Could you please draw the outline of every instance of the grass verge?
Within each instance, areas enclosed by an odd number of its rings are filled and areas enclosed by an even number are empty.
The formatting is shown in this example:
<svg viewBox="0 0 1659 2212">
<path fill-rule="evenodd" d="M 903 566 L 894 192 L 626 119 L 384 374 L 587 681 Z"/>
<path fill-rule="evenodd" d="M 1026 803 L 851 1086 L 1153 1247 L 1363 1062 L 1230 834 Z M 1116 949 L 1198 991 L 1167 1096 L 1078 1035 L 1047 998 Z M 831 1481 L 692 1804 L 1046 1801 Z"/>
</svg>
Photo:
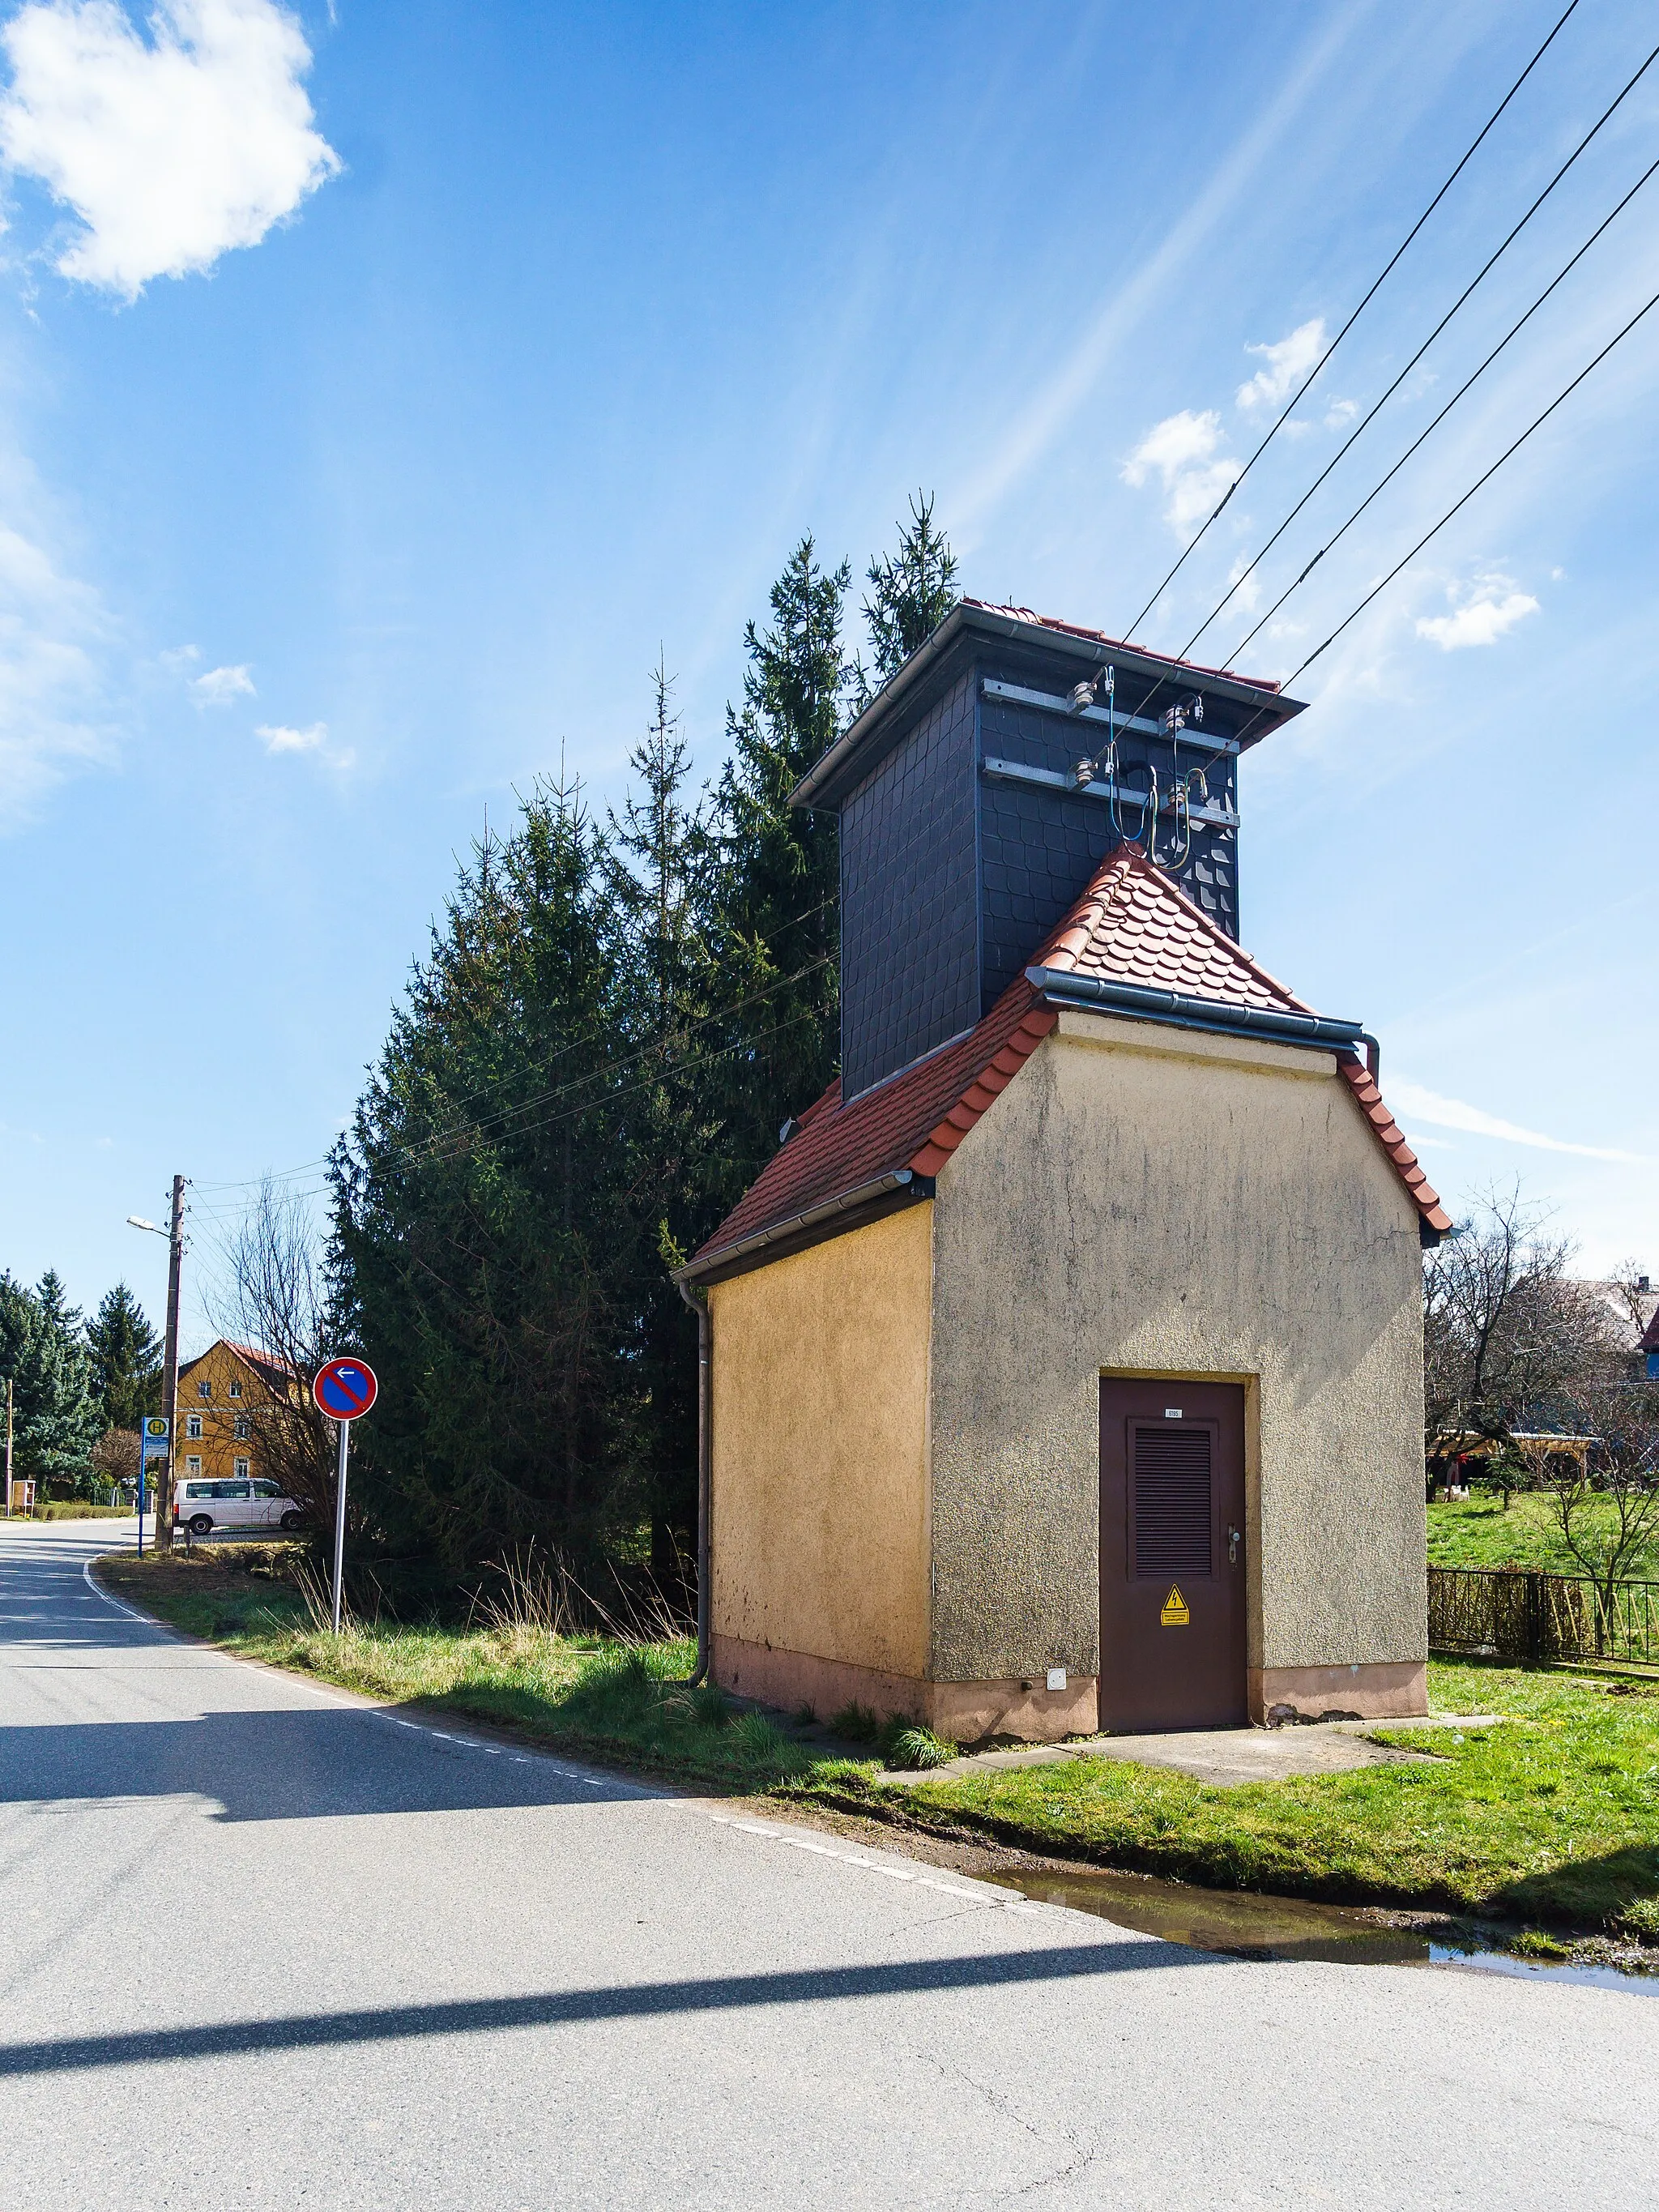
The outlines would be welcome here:
<svg viewBox="0 0 1659 2212">
<path fill-rule="evenodd" d="M 479 1629 L 360 1625 L 338 1637 L 314 1626 L 296 1590 L 279 1578 L 283 1547 L 247 1547 L 231 1562 L 106 1559 L 100 1571 L 113 1589 L 179 1627 L 240 1653 L 392 1701 L 419 1702 L 557 1747 L 720 1790 L 773 1796 L 951 1840 L 969 1839 L 1212 1886 L 1341 1902 L 1437 1910 L 1659 1944 L 1659 1687 L 1554 1673 L 1527 1673 L 1461 1662 L 1431 1667 L 1431 1701 L 1438 1711 L 1502 1713 L 1498 1723 L 1466 1732 L 1379 1727 L 1381 1740 L 1434 1754 L 1432 1760 L 1218 1789 L 1167 1769 L 1083 1759 L 897 1785 L 876 1761 L 831 1758 L 758 1711 L 737 1712 L 717 1690 L 685 1691 L 690 1645 L 583 1643 L 522 1626 Z"/>
<path fill-rule="evenodd" d="M 115 1558 L 100 1562 L 100 1576 L 112 1590 L 188 1633 L 212 1641 L 242 1656 L 294 1669 L 377 1698 L 433 1707 L 511 1731 L 544 1746 L 624 1763 L 673 1778 L 750 1795 L 805 1773 L 814 1757 L 763 1713 L 737 1711 L 718 1689 L 685 1687 L 696 1653 L 690 1643 L 636 1644 L 561 1637 L 527 1624 L 468 1628 L 355 1623 L 338 1634 L 316 1626 L 299 1591 L 283 1576 L 295 1547 L 241 1545 L 230 1556 L 204 1548 L 193 1559 Z"/>
<path fill-rule="evenodd" d="M 1501 1723 L 1466 1732 L 1379 1726 L 1379 1741 L 1434 1754 L 1432 1760 L 1218 1789 L 1169 1770 L 1111 1761 L 1072 1761 L 895 1787 L 875 1779 L 814 1779 L 786 1786 L 887 1814 L 933 1833 L 970 1832 L 1022 1848 L 1205 1884 L 1345 1902 L 1409 1906 L 1614 1934 L 1659 1944 L 1659 1692 L 1644 1686 L 1446 1662 L 1431 1668 L 1431 1702 L 1439 1711 L 1501 1711 Z"/>
</svg>

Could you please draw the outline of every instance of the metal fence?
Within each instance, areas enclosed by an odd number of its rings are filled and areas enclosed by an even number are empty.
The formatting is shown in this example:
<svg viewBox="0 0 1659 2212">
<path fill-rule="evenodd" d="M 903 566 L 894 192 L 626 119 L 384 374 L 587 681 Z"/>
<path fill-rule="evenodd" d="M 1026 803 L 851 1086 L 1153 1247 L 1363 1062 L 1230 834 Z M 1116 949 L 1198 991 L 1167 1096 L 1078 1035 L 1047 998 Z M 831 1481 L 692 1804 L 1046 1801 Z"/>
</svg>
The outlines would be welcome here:
<svg viewBox="0 0 1659 2212">
<path fill-rule="evenodd" d="M 1614 1586 L 1609 1602 L 1590 1580 L 1517 1570 L 1460 1570 L 1430 1567 L 1428 1577 L 1428 1640 L 1431 1652 L 1510 1657 L 1535 1663 L 1549 1660 L 1659 1664 L 1659 1582 L 1624 1582 Z"/>
</svg>

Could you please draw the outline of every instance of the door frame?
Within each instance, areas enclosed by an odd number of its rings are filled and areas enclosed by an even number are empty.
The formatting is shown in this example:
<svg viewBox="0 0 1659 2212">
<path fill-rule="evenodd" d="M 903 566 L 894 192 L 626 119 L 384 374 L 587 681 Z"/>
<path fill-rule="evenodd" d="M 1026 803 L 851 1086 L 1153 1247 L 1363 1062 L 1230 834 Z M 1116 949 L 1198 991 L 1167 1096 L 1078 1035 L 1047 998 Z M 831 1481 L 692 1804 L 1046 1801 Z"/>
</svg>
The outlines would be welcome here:
<svg viewBox="0 0 1659 2212">
<path fill-rule="evenodd" d="M 1248 1680 L 1254 1683 L 1263 1663 L 1262 1573 L 1262 1523 L 1261 1491 L 1261 1377 L 1259 1372 L 1182 1366 L 1103 1365 L 1097 1370 L 1094 1385 L 1097 1435 L 1100 1383 L 1109 1381 L 1233 1385 L 1243 1390 L 1245 1585 L 1245 1650 Z M 1097 1649 L 1104 1664 L 1105 1622 L 1097 1613 Z M 1097 1523 L 1095 1556 L 1100 1558 L 1103 1531 Z M 1099 1575 L 1096 1575 L 1097 1606 L 1099 1601 Z M 1096 1495 L 1098 1511 L 1099 1485 L 1097 1480 Z"/>
</svg>

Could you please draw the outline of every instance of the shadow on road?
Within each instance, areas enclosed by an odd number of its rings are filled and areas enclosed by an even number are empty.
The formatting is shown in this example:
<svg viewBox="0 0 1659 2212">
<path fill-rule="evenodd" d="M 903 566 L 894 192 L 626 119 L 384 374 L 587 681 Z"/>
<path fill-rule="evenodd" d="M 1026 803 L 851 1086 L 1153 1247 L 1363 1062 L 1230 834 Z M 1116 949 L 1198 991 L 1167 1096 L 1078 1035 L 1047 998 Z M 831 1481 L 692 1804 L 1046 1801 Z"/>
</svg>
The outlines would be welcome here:
<svg viewBox="0 0 1659 2212">
<path fill-rule="evenodd" d="M 552 1761 L 398 1727 L 374 1712 L 340 1708 L 315 1711 L 234 1711 L 183 1720 L 0 1727 L 0 1804 L 191 1795 L 217 1802 L 221 1818 L 234 1821 L 553 1805 L 653 1794 L 639 1784 L 585 1780 L 562 1772 Z"/>
<path fill-rule="evenodd" d="M 312 2047 L 382 2042 L 512 2028 L 591 2024 L 606 2021 L 969 1990 L 1089 1978 L 1129 1971 L 1216 1963 L 1206 1954 L 1155 1940 L 988 1955 L 744 1975 L 229 2022 L 218 2025 L 75 2037 L 0 2046 L 0 2078 Z"/>
</svg>

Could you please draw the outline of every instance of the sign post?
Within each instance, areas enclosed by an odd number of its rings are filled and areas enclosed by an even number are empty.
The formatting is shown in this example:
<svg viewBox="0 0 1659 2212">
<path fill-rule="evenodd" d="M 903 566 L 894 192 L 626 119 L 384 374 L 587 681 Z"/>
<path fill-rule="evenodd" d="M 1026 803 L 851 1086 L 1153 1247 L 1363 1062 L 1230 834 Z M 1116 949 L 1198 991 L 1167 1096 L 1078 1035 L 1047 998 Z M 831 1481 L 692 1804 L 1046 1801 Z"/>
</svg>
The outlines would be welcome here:
<svg viewBox="0 0 1659 2212">
<path fill-rule="evenodd" d="M 142 1558 L 143 1545 L 143 1522 L 146 1504 L 146 1474 L 149 1461 L 153 1457 L 168 1458 L 170 1448 L 170 1419 L 165 1416 L 144 1417 L 141 1424 L 141 1452 L 137 1492 L 137 1552 Z M 158 1544 L 160 1540 L 158 1522 Z"/>
<path fill-rule="evenodd" d="M 333 1630 L 337 1635 L 341 1623 L 349 1423 L 370 1410 L 379 1390 L 376 1375 L 365 1363 L 351 1358 L 337 1357 L 328 1360 L 317 1372 L 313 1383 L 313 1401 L 324 1413 L 336 1421 L 338 1438 L 332 1613 Z"/>
</svg>

